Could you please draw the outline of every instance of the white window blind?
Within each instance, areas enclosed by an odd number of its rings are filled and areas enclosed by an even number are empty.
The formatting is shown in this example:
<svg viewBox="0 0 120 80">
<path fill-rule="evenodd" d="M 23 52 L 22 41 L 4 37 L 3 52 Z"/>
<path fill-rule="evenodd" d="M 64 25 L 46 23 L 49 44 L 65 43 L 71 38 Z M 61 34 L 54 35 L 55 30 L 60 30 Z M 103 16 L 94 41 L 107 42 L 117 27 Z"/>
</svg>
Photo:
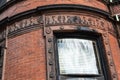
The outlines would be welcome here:
<svg viewBox="0 0 120 80">
<path fill-rule="evenodd" d="M 99 74 L 99 70 L 97 64 L 97 62 L 94 49 L 93 45 L 93 41 L 89 40 L 81 39 L 67 38 L 63 38 L 65 39 L 59 39 L 57 40 L 58 50 L 59 66 L 60 70 L 60 74 Z M 65 79 L 68 80 L 97 80 L 95 79 L 84 79 L 80 78 L 82 79 Z"/>
</svg>

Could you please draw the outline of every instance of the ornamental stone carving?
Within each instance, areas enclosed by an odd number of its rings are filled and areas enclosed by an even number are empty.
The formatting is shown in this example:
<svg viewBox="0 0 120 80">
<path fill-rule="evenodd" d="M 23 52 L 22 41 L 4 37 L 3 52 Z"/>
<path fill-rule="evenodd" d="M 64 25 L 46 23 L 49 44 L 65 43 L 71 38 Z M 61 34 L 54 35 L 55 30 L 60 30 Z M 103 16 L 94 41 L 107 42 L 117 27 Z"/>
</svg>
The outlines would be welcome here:
<svg viewBox="0 0 120 80">
<path fill-rule="evenodd" d="M 35 25 L 39 25 L 39 27 L 39 28 L 51 26 L 62 25 L 75 25 L 84 27 L 88 27 L 101 30 L 106 31 L 107 31 L 112 34 L 116 33 L 115 32 L 114 28 L 113 27 L 112 23 L 109 22 L 103 18 L 91 15 L 90 17 L 90 15 L 78 14 L 80 15 L 76 14 L 59 14 L 61 15 L 55 14 L 50 14 L 52 15 L 39 16 L 35 17 L 31 17 L 27 19 L 26 19 L 16 22 L 13 24 L 9 26 L 8 27 L 8 32 L 9 34 L 15 32 L 16 30 L 16 34 L 18 30 L 21 31 L 19 30 L 24 30 L 28 28 L 30 29 L 31 28 L 35 28 L 37 27 L 38 29 L 38 26 Z"/>
</svg>

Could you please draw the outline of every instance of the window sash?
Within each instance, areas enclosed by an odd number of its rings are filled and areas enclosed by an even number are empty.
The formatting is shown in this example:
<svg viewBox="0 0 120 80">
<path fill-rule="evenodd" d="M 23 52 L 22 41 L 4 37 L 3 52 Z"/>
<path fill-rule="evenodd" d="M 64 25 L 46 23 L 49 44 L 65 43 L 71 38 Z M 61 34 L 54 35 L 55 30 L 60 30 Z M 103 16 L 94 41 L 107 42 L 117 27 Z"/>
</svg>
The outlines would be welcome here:
<svg viewBox="0 0 120 80">
<path fill-rule="evenodd" d="M 96 41 L 90 40 L 90 41 L 93 41 L 94 44 L 93 43 L 94 51 L 95 51 L 95 56 L 97 59 L 96 59 L 97 65 L 99 68 L 98 69 L 99 70 L 99 74 L 60 74 L 60 67 L 59 66 L 60 64 L 59 64 L 59 60 L 58 60 L 58 68 L 59 68 L 59 70 L 58 71 L 59 73 L 58 73 L 59 74 L 58 76 L 60 77 L 62 76 L 62 77 L 68 77 L 68 76 L 73 78 L 73 77 L 81 78 L 80 80 L 82 80 L 82 78 L 81 77 L 87 78 L 86 77 L 99 77 L 98 79 L 96 78 L 97 80 L 104 80 L 104 78 L 103 79 L 99 79 L 101 77 L 104 75 L 102 74 L 102 69 L 101 69 L 101 66 L 99 60 L 98 50 L 97 49 Z M 65 39 L 65 38 L 59 38 L 57 39 L 58 40 L 58 39 Z M 59 59 L 59 53 L 57 55 Z M 87 39 L 84 39 L 84 40 L 87 40 Z M 63 79 L 62 79 L 63 80 Z M 83 80 L 84 80 L 84 79 Z"/>
</svg>

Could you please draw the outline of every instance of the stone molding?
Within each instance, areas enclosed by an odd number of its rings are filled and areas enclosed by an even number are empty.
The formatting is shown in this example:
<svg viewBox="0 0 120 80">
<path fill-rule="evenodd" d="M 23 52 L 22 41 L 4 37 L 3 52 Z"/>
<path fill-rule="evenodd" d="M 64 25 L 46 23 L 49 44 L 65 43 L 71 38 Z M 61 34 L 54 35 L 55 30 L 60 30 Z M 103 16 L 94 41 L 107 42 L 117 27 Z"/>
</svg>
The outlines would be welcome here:
<svg viewBox="0 0 120 80">
<path fill-rule="evenodd" d="M 107 31 L 111 34 L 115 36 L 116 34 L 115 35 L 115 30 L 111 22 L 108 21 L 102 17 L 96 15 L 96 16 L 91 14 L 74 12 L 75 13 L 69 12 L 69 14 L 66 12 L 58 12 L 58 13 L 54 13 L 53 15 L 53 13 L 47 14 L 36 16 L 32 16 L 28 18 L 18 21 L 14 22 L 14 23 L 7 26 L 8 32 L 8 37 L 13 37 L 13 36 L 22 34 L 26 32 L 28 32 L 32 30 L 36 30 L 44 27 L 44 25 L 46 26 L 45 27 L 53 26 L 62 25 L 73 25 L 85 27 L 89 27 L 95 29 L 93 30 L 98 30 Z M 0 40 L 4 39 L 5 38 L 4 36 L 6 32 L 6 30 L 5 30 L 1 32 L 0 36 Z M 60 13 L 61 14 L 57 14 L 59 13 Z M 46 23 L 44 24 L 42 23 Z"/>
<path fill-rule="evenodd" d="M 112 23 L 101 17 L 90 14 L 85 13 L 87 14 L 82 13 L 80 14 L 77 12 L 71 13 L 73 12 L 69 12 L 69 14 L 66 13 L 68 12 L 57 12 L 59 13 L 50 14 L 52 13 L 48 14 L 44 14 L 44 18 L 43 19 L 43 15 L 37 16 L 32 16 L 26 19 L 21 20 L 16 22 L 12 24 L 7 26 L 8 28 L 7 27 L 8 31 L 8 35 L 9 37 L 13 37 L 13 36 L 22 34 L 26 32 L 30 32 L 29 31 L 38 29 L 43 28 L 44 25 L 46 26 L 45 27 L 51 26 L 62 25 L 73 25 L 85 27 L 90 27 L 96 30 L 100 30 L 107 31 L 111 34 L 115 36 L 116 36 L 114 27 L 113 27 Z M 5 30 L 1 32 L 0 36 L 0 40 L 4 39 L 5 38 L 4 36 L 6 32 L 5 31 L 7 30 Z M 46 23 L 44 24 L 42 23 Z"/>
</svg>

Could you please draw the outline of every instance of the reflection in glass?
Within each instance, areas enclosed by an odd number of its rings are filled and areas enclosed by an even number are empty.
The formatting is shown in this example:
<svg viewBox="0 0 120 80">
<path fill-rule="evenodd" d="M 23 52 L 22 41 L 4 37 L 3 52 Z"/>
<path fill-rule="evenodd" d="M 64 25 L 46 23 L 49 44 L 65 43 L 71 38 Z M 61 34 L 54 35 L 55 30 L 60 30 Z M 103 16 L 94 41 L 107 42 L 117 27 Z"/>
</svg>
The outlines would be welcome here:
<svg viewBox="0 0 120 80">
<path fill-rule="evenodd" d="M 81 39 L 63 38 L 65 39 L 59 39 L 57 40 L 58 50 L 59 66 L 60 70 L 60 74 L 99 74 L 98 70 L 97 63 L 95 55 L 95 53 L 93 45 L 93 41 L 89 40 Z M 83 80 L 81 79 L 76 79 L 79 80 Z M 67 80 L 71 80 L 73 79 L 69 79 Z"/>
</svg>

